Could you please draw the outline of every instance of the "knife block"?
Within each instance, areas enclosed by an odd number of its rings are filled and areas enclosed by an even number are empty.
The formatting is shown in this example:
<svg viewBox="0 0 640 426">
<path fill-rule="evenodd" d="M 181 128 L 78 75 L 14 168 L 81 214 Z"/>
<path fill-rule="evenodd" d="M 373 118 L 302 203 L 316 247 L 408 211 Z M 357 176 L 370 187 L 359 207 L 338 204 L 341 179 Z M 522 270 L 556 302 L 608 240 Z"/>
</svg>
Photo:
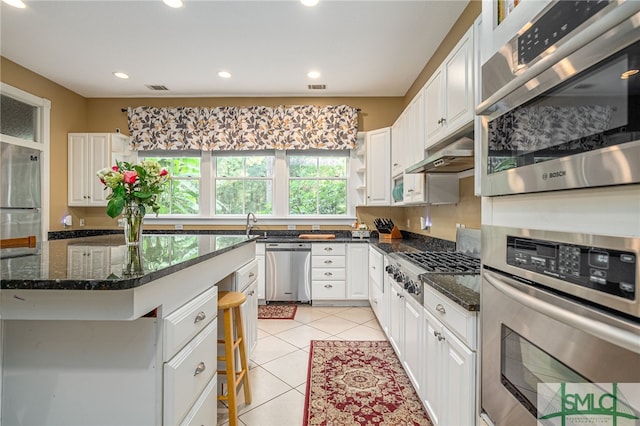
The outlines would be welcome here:
<svg viewBox="0 0 640 426">
<path fill-rule="evenodd" d="M 397 226 L 398 225 L 394 225 L 390 233 L 384 233 L 384 234 L 379 232 L 379 239 L 381 240 L 402 239 L 402 235 L 400 231 Z"/>
</svg>

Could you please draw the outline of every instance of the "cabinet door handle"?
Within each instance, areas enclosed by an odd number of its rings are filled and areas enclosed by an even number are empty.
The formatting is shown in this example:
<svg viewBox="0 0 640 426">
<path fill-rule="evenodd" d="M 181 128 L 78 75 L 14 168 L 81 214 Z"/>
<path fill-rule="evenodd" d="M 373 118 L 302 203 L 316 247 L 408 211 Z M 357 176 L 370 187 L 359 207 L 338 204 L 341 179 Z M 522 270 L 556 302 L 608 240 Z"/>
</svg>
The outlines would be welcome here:
<svg viewBox="0 0 640 426">
<path fill-rule="evenodd" d="M 442 125 L 446 124 L 446 120 L 443 116 L 443 118 L 441 118 L 441 123 Z"/>
<path fill-rule="evenodd" d="M 334 250 L 330 247 L 325 247 L 324 250 L 327 251 L 331 251 Z"/>
<path fill-rule="evenodd" d="M 442 333 L 434 331 L 434 337 L 435 337 L 439 340 L 437 341 L 441 341 L 445 340 L 445 338 L 442 334 Z"/>
<path fill-rule="evenodd" d="M 325 260 L 324 263 L 327 264 L 331 264 L 334 262 L 331 260 Z"/>
<path fill-rule="evenodd" d="M 196 316 L 194 320 L 194 324 L 195 324 L 206 319 L 206 315 L 205 312 L 201 311 L 196 315 Z"/>
<path fill-rule="evenodd" d="M 255 294 L 255 290 L 254 292 L 253 290 L 248 293 L 249 296 L 253 296 Z"/>
<path fill-rule="evenodd" d="M 441 304 L 437 304 L 436 306 L 436 310 L 441 313 L 444 314 L 446 314 L 446 311 L 443 305 Z"/>
<path fill-rule="evenodd" d="M 415 191 L 412 189 L 408 189 L 407 193 L 408 191 L 408 193 L 413 192 Z"/>
<path fill-rule="evenodd" d="M 374 265 L 372 265 L 372 269 L 375 270 L 376 270 L 376 266 Z"/>
<path fill-rule="evenodd" d="M 196 376 L 200 374 L 206 370 L 206 366 L 204 362 L 200 362 L 196 368 L 194 374 L 194 376 Z"/>
<path fill-rule="evenodd" d="M 327 284 L 323 286 L 326 288 L 331 288 L 334 286 L 330 284 Z"/>
<path fill-rule="evenodd" d="M 255 276 L 256 275 L 252 272 L 250 272 L 248 276 L 250 277 L 248 278 L 251 278 Z"/>
<path fill-rule="evenodd" d="M 330 272 L 325 272 L 324 275 L 327 276 L 331 276 L 334 275 Z"/>
</svg>

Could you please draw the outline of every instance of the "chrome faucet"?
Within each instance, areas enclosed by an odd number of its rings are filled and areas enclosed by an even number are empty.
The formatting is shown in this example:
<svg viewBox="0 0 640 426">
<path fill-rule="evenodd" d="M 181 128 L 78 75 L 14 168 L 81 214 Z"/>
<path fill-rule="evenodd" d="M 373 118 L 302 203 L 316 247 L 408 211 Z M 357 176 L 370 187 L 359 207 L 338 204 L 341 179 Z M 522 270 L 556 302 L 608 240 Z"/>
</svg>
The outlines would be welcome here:
<svg viewBox="0 0 640 426">
<path fill-rule="evenodd" d="M 254 213 L 253 212 L 249 212 L 247 215 L 246 224 L 246 237 L 249 237 L 250 232 L 253 227 L 253 223 L 257 222 L 257 219 Z M 252 224 L 250 221 L 251 216 L 252 218 L 253 216 L 253 222 Z"/>
</svg>

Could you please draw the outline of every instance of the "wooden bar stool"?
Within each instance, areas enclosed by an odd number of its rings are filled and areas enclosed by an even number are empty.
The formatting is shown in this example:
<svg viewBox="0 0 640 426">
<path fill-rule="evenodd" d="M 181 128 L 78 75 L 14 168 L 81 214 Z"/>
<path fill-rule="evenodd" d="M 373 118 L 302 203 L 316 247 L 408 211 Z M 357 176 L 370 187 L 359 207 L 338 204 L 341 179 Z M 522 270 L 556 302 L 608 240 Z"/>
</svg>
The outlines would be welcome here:
<svg viewBox="0 0 640 426">
<path fill-rule="evenodd" d="M 229 425 L 233 426 L 237 425 L 237 406 L 236 395 L 239 385 L 242 383 L 244 394 L 246 404 L 251 404 L 251 395 L 248 372 L 248 364 L 246 354 L 246 348 L 244 336 L 243 322 L 240 309 L 240 305 L 245 302 L 246 297 L 243 293 L 237 292 L 220 292 L 218 300 L 218 309 L 223 311 L 224 333 L 224 339 L 217 342 L 225 345 L 225 356 L 218 356 L 218 361 L 224 361 L 226 365 L 226 370 L 218 370 L 218 374 L 225 374 L 227 381 L 227 395 L 222 394 L 218 396 L 218 400 L 224 400 L 228 401 L 229 409 Z M 235 360 L 235 350 L 239 348 L 240 367 L 240 371 L 236 371 Z"/>
</svg>

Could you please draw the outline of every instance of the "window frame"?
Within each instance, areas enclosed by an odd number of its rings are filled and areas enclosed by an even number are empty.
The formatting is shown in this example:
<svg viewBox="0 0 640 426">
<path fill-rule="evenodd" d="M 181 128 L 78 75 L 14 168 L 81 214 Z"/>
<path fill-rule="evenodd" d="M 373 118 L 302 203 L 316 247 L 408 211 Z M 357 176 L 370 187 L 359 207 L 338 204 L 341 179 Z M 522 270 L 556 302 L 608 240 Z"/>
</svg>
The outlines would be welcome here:
<svg viewBox="0 0 640 426">
<path fill-rule="evenodd" d="M 355 217 L 356 204 L 352 201 L 356 199 L 354 186 L 357 180 L 353 178 L 354 154 L 353 150 L 338 151 L 320 150 L 258 150 L 254 151 L 194 151 L 201 152 L 200 215 L 180 215 L 162 214 L 158 216 L 153 215 L 145 217 L 145 221 L 163 225 L 198 224 L 234 225 L 243 224 L 247 214 L 215 215 L 215 201 L 216 164 L 215 157 L 220 156 L 233 156 L 238 157 L 256 155 L 264 155 L 268 152 L 274 154 L 273 195 L 273 210 L 271 215 L 258 215 L 259 223 L 266 225 L 281 225 L 285 222 L 291 230 L 298 224 L 317 225 L 321 224 L 346 225 L 351 225 Z M 345 215 L 289 215 L 289 164 L 288 157 L 294 155 L 315 155 L 342 156 L 346 157 L 347 210 Z M 180 151 L 175 151 L 155 150 L 157 151 L 146 151 L 139 157 L 175 157 L 180 156 Z"/>
<path fill-rule="evenodd" d="M 231 217 L 237 217 L 239 214 L 216 214 L 215 205 L 217 198 L 217 182 L 228 180 L 242 180 L 244 189 L 244 182 L 251 181 L 270 181 L 273 195 L 271 202 L 272 206 L 272 210 L 271 214 L 259 214 L 262 216 L 271 217 L 275 217 L 276 201 L 276 194 L 277 190 L 276 185 L 277 166 L 276 151 L 272 150 L 257 150 L 255 151 L 212 151 L 210 156 L 212 165 L 212 184 L 209 192 L 212 194 L 212 204 L 211 217 L 217 218 L 222 217 L 228 218 Z M 243 158 L 252 157 L 268 157 L 273 155 L 273 175 L 264 177 L 237 176 L 231 177 L 224 177 L 218 176 L 217 169 L 217 158 L 228 157 L 239 157 Z M 243 212 L 246 207 L 246 198 L 243 198 Z M 246 162 L 245 160 L 243 172 L 246 172 Z M 239 215 L 244 216 L 250 212 L 248 211 Z"/>
<path fill-rule="evenodd" d="M 294 151 L 289 151 L 286 156 L 287 166 L 287 188 L 286 186 L 287 201 L 286 212 L 288 217 L 294 218 L 303 217 L 316 217 L 320 218 L 329 217 L 343 217 L 349 214 L 349 183 L 350 179 L 349 168 L 349 151 L 306 150 L 296 150 Z M 345 182 L 345 197 L 346 209 L 345 214 L 321 214 L 317 213 L 315 215 L 293 214 L 291 212 L 290 197 L 291 181 L 306 180 L 321 181 L 332 180 Z M 290 162 L 293 157 L 315 157 L 318 162 L 317 167 L 320 168 L 320 158 L 337 157 L 345 158 L 345 172 L 344 176 L 338 177 L 323 177 L 318 175 L 311 177 L 308 176 L 298 177 L 291 176 L 291 169 Z M 319 204 L 316 197 L 316 212 L 319 210 Z"/>
</svg>

